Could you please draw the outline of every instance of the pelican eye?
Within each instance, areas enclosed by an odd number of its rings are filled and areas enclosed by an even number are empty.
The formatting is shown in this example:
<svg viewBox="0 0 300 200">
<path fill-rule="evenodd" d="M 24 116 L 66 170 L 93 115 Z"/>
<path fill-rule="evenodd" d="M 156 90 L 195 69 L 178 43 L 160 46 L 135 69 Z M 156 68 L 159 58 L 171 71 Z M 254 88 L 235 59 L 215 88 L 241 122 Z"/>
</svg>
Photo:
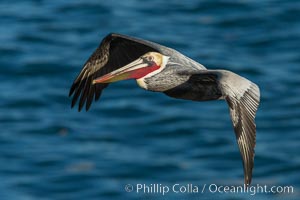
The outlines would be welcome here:
<svg viewBox="0 0 300 200">
<path fill-rule="evenodd" d="M 154 59 L 154 57 L 153 56 L 149 56 L 148 59 L 149 61 L 153 61 Z"/>
<path fill-rule="evenodd" d="M 154 57 L 152 56 L 146 56 L 142 58 L 144 61 L 144 62 L 149 63 L 155 62 L 154 61 Z"/>
</svg>

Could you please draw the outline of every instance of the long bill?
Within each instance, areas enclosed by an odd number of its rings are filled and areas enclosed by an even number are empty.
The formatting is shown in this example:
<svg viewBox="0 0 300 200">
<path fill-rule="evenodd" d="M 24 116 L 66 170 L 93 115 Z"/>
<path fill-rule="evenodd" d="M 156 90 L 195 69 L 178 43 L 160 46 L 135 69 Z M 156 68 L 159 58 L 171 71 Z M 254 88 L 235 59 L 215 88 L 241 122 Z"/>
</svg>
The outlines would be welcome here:
<svg viewBox="0 0 300 200">
<path fill-rule="evenodd" d="M 123 80 L 135 78 L 139 78 L 139 77 L 144 75 L 145 71 L 149 71 L 147 69 L 147 67 L 151 66 L 151 63 L 147 63 L 141 58 L 138 59 L 121 68 L 111 72 L 98 78 L 94 80 L 93 79 L 93 84 L 100 83 L 109 83 L 118 81 Z M 154 63 L 153 63 L 154 65 L 156 64 Z"/>
</svg>

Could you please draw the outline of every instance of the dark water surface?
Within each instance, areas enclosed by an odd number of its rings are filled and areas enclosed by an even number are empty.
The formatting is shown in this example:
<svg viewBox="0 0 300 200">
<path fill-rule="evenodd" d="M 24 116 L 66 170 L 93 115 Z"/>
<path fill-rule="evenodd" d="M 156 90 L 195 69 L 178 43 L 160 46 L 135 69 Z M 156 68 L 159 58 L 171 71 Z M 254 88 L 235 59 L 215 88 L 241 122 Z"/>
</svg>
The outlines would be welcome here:
<svg viewBox="0 0 300 200">
<path fill-rule="evenodd" d="M 170 186 L 176 183 L 198 185 L 201 191 L 203 184 L 238 185 L 243 183 L 242 163 L 235 139 L 226 103 L 222 101 L 203 102 L 199 103 L 172 99 L 162 94 L 147 92 L 137 87 L 135 81 L 127 81 L 113 84 L 104 92 L 102 100 L 93 104 L 91 111 L 78 113 L 76 109 L 70 110 L 70 100 L 67 96 L 70 85 L 85 61 L 107 33 L 116 32 L 149 39 L 176 49 L 212 69 L 228 69 L 246 77 L 259 85 L 261 90 L 261 104 L 257 117 L 257 141 L 253 185 L 294 186 L 294 194 L 255 194 L 256 199 L 297 199 L 300 195 L 300 158 L 299 154 L 300 142 L 300 2 L 291 0 L 283 1 L 222 0 L 218 1 L 160 1 L 156 0 L 146 1 L 101 1 L 93 0 L 83 1 L 38 0 L 18 1 L 2 0 L 0 4 L 0 130 L 0 199 L 32 200 L 71 199 L 250 199 L 251 194 L 225 194 L 205 192 L 191 193 L 146 194 L 133 192 L 129 193 L 124 190 L 125 184 L 160 184 Z"/>
</svg>

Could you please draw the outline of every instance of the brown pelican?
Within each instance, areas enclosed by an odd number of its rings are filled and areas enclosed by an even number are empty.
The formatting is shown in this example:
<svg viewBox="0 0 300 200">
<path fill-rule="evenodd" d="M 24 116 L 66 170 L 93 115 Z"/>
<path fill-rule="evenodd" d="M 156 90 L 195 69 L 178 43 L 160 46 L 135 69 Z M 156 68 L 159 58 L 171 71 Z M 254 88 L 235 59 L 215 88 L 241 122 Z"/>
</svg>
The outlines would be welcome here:
<svg viewBox="0 0 300 200">
<path fill-rule="evenodd" d="M 224 99 L 228 104 L 233 125 L 237 141 L 243 161 L 244 173 L 244 180 L 247 185 L 251 183 L 254 160 L 254 150 L 256 138 L 256 125 L 254 120 L 260 99 L 260 93 L 257 85 L 242 77 L 232 72 L 224 70 L 208 70 L 204 66 L 185 56 L 173 49 L 148 41 L 119 34 L 108 34 L 102 41 L 99 46 L 87 61 L 71 87 L 69 96 L 73 95 L 72 108 L 79 98 L 79 112 L 85 104 L 87 110 L 89 109 L 93 99 L 98 100 L 101 94 L 103 89 L 107 87 L 109 83 L 129 79 L 136 79 L 138 85 L 144 89 L 156 92 L 162 92 L 171 97 L 189 100 L 200 101 Z"/>
</svg>

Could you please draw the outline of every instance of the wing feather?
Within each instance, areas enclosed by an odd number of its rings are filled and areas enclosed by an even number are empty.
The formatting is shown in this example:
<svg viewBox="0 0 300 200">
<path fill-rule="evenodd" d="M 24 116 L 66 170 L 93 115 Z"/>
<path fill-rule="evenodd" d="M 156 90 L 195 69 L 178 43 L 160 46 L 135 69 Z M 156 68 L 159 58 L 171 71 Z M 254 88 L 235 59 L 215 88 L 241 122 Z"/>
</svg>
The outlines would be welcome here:
<svg viewBox="0 0 300 200">
<path fill-rule="evenodd" d="M 231 95 L 226 97 L 226 100 L 229 106 L 230 112 L 231 117 L 235 132 L 237 140 L 238 145 L 242 156 L 244 170 L 245 184 L 250 184 L 252 179 L 252 172 L 254 164 L 254 156 L 255 152 L 254 150 L 256 142 L 256 132 L 255 115 L 260 101 L 259 96 L 259 88 L 255 84 L 251 83 L 248 88 L 245 89 L 243 94 L 237 94 L 234 90 Z"/>
<path fill-rule="evenodd" d="M 92 81 L 97 78 L 113 71 L 121 67 L 122 67 L 148 52 L 152 51 L 156 52 L 160 52 L 160 49 L 164 47 L 155 43 L 123 35 L 113 33 L 106 36 L 102 41 L 99 46 L 89 58 L 84 65 L 83 69 L 81 71 L 74 81 L 70 89 L 69 96 L 73 96 L 71 107 L 74 107 L 79 98 L 79 105 L 78 110 L 80 111 L 86 104 L 86 110 L 88 110 L 92 104 L 93 100 L 97 101 L 100 97 L 103 89 L 109 85 L 106 83 L 93 85 Z"/>
</svg>

